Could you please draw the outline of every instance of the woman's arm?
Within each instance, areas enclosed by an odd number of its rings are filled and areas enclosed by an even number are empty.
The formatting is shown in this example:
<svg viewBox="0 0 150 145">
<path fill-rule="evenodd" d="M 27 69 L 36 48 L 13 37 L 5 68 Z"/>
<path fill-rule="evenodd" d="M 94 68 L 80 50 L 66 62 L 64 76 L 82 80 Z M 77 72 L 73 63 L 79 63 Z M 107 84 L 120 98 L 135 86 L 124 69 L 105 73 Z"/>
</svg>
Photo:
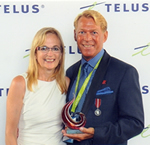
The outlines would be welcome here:
<svg viewBox="0 0 150 145">
<path fill-rule="evenodd" d="M 23 77 L 22 76 L 18 76 L 13 79 L 10 87 L 9 90 L 7 98 L 6 116 L 6 134 L 5 138 L 6 142 L 6 145 L 17 145 L 17 130 L 20 117 L 20 115 L 23 103 L 23 100 L 25 92 L 25 81 Z"/>
</svg>

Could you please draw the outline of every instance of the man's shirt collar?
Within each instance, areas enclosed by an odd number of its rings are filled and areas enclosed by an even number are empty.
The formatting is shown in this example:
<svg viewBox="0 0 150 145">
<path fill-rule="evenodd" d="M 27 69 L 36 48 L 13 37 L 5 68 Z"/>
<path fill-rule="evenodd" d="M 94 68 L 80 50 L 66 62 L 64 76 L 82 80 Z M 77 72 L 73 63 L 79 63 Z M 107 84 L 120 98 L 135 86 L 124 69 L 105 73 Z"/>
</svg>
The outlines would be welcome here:
<svg viewBox="0 0 150 145">
<path fill-rule="evenodd" d="M 81 65 L 85 64 L 83 63 L 88 63 L 90 66 L 94 68 L 99 59 L 103 56 L 104 52 L 104 49 L 102 49 L 97 55 L 88 61 L 87 61 L 82 57 L 81 61 Z"/>
</svg>

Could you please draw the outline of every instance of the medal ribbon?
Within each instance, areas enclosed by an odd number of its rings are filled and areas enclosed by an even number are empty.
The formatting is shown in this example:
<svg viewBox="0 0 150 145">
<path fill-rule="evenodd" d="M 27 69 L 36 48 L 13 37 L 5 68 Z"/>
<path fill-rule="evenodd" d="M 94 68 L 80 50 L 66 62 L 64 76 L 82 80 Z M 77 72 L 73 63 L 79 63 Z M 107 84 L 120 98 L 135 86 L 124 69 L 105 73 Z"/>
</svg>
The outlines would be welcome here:
<svg viewBox="0 0 150 145">
<path fill-rule="evenodd" d="M 87 77 L 84 82 L 80 90 L 79 91 L 77 96 L 75 100 L 72 105 L 71 112 L 75 112 L 75 110 L 77 106 L 78 105 L 80 100 L 82 96 L 89 81 L 91 77 L 94 70 L 97 69 L 98 66 L 102 58 L 102 56 L 97 63 L 94 68 Z M 80 65 L 78 73 L 77 78 L 75 89 L 75 94 L 76 94 L 79 83 L 81 72 L 81 65 Z"/>
<path fill-rule="evenodd" d="M 97 109 L 100 107 L 101 103 L 101 99 L 96 98 L 95 101 L 95 105 Z"/>
</svg>

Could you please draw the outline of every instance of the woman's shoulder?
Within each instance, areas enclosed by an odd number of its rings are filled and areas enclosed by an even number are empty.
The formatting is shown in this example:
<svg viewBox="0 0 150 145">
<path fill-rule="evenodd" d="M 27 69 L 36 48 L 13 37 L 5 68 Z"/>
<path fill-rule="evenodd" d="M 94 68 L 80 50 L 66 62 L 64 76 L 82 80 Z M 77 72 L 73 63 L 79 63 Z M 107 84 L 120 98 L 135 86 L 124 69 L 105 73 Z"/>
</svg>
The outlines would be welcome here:
<svg viewBox="0 0 150 145">
<path fill-rule="evenodd" d="M 12 85 L 17 85 L 19 87 L 20 86 L 21 87 L 24 83 L 25 85 L 25 78 L 21 75 L 17 75 L 19 76 L 14 77 L 12 81 Z"/>
<path fill-rule="evenodd" d="M 24 77 L 20 75 L 19 75 L 15 77 L 14 77 L 11 83 L 8 93 L 8 98 L 15 98 L 13 99 L 17 98 L 16 99 L 20 98 L 21 100 L 24 96 L 26 88 L 26 85 Z M 20 97 L 21 95 L 21 98 Z"/>
<path fill-rule="evenodd" d="M 13 78 L 12 82 L 11 83 L 12 86 L 21 87 L 25 87 L 26 85 L 26 81 L 27 73 L 23 73 L 21 74 L 20 74 Z"/>
</svg>

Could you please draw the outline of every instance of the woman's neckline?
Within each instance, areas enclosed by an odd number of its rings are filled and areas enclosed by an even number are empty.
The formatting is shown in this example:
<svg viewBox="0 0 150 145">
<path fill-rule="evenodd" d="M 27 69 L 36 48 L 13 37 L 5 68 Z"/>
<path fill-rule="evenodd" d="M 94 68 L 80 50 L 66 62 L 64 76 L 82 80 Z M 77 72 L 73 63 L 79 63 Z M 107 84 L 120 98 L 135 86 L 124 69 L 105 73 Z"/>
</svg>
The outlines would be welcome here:
<svg viewBox="0 0 150 145">
<path fill-rule="evenodd" d="M 47 81 L 38 79 L 38 81 L 42 82 L 51 83 L 55 81 L 55 79 L 54 79 L 51 81 Z"/>
</svg>

